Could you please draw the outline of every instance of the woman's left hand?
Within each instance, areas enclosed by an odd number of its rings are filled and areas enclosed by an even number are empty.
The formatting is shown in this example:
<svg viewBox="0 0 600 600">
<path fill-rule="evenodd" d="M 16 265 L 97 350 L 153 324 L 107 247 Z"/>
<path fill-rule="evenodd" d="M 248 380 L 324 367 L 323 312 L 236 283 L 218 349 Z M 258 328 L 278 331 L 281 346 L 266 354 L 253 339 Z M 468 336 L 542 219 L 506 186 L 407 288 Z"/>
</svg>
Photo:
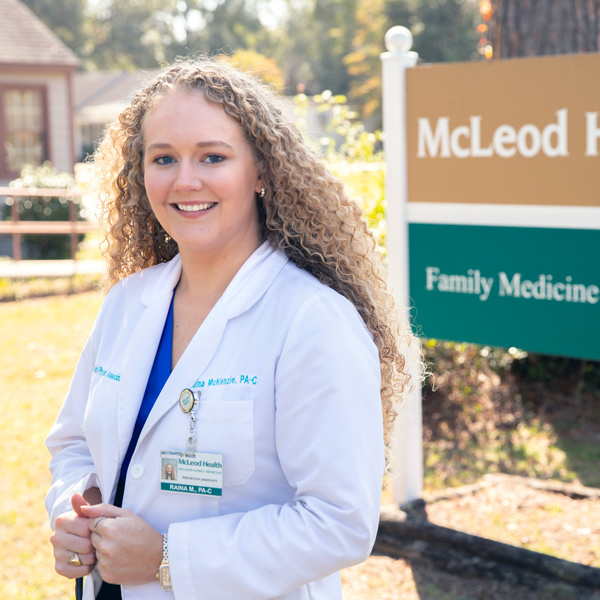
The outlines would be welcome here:
<svg viewBox="0 0 600 600">
<path fill-rule="evenodd" d="M 155 581 L 157 572 L 162 560 L 163 536 L 142 519 L 131 511 L 103 503 L 91 506 L 82 506 L 81 510 L 89 519 L 89 528 L 92 532 L 91 540 L 96 552 L 97 565 L 102 579 L 108 583 L 123 585 L 136 585 Z M 98 520 L 99 516 L 108 518 Z"/>
</svg>

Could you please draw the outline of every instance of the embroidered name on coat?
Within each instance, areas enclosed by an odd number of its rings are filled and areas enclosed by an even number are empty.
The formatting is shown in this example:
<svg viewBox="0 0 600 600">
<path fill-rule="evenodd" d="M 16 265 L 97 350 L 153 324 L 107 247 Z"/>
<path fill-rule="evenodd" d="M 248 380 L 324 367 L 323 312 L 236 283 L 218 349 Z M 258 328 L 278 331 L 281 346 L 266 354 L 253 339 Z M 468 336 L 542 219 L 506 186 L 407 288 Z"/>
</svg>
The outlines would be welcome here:
<svg viewBox="0 0 600 600">
<path fill-rule="evenodd" d="M 121 376 L 117 374 L 114 374 L 112 371 L 103 369 L 101 366 L 96 366 L 94 369 L 94 373 L 95 373 L 103 377 L 119 382 L 121 378 Z"/>
</svg>

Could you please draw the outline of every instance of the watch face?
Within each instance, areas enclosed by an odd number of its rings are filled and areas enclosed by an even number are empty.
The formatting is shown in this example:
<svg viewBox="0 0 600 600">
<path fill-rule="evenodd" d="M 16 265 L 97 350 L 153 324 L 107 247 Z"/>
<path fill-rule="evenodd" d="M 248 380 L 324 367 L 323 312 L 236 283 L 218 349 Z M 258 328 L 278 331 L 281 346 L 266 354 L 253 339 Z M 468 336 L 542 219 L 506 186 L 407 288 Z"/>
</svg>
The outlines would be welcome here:
<svg viewBox="0 0 600 600">
<path fill-rule="evenodd" d="M 171 590 L 172 586 L 170 572 L 168 564 L 161 564 L 159 568 L 159 582 L 161 586 L 164 590 Z"/>
</svg>

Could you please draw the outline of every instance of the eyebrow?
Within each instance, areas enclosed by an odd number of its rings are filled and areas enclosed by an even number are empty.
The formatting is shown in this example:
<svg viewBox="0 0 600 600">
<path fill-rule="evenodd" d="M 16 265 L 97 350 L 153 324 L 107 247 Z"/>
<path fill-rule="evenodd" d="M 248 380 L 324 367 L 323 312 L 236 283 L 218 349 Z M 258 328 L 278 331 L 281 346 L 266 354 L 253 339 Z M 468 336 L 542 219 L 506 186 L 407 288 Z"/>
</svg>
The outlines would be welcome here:
<svg viewBox="0 0 600 600">
<path fill-rule="evenodd" d="M 229 144 L 223 141 L 217 140 L 198 141 L 195 145 L 198 148 L 221 146 L 233 150 L 233 147 Z M 156 142 L 148 145 L 147 151 L 154 149 L 168 149 L 172 147 L 172 145 L 168 143 L 164 142 Z"/>
</svg>

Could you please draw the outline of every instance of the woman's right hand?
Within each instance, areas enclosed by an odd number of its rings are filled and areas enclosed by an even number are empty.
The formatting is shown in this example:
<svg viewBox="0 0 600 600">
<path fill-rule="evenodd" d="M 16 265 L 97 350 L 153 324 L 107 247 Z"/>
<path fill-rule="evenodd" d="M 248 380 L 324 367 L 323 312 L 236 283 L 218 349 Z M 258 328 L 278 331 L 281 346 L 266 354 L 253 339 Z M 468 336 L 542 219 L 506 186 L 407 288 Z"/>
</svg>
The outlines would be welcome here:
<svg viewBox="0 0 600 600">
<path fill-rule="evenodd" d="M 91 533 L 88 523 L 89 519 L 80 510 L 81 506 L 90 504 L 79 494 L 74 494 L 71 501 L 74 510 L 58 516 L 55 525 L 55 529 L 50 539 L 54 547 L 55 569 L 59 574 L 71 579 L 88 575 L 93 569 L 96 563 L 95 550 L 90 539 Z M 76 552 L 81 562 L 81 566 L 72 566 L 70 561 Z"/>
</svg>

